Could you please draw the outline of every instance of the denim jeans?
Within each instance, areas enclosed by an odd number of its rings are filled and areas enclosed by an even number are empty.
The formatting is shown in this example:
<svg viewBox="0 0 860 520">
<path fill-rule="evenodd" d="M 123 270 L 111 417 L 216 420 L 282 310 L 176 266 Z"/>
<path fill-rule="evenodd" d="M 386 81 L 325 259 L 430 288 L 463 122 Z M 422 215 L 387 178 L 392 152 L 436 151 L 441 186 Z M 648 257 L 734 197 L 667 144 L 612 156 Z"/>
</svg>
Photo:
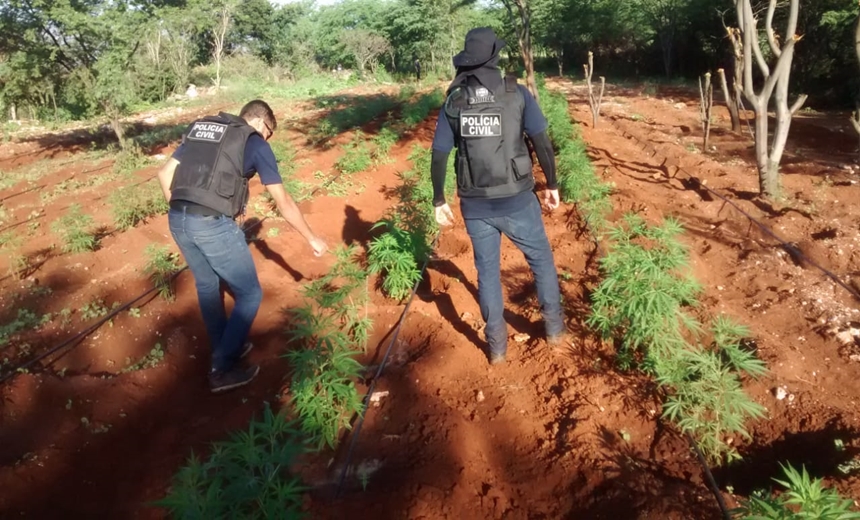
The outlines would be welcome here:
<svg viewBox="0 0 860 520">
<path fill-rule="evenodd" d="M 201 313 L 211 344 L 212 369 L 222 371 L 230 370 L 238 359 L 262 300 L 262 290 L 244 233 L 234 221 L 224 216 L 217 217 L 196 215 L 172 209 L 168 213 L 169 227 L 172 235 L 194 276 Z M 228 285 L 236 302 L 228 319 L 225 312 L 219 284 L 223 280 Z"/>
<path fill-rule="evenodd" d="M 547 338 L 556 336 L 564 332 L 564 322 L 560 299 L 560 291 L 557 273 L 548 239 L 545 232 L 539 203 L 536 197 L 531 197 L 528 205 L 508 215 L 490 218 L 466 219 L 465 224 L 473 246 L 475 263 L 478 273 L 478 286 L 479 300 L 482 316 L 486 324 L 485 333 L 489 348 L 489 354 L 505 354 L 507 346 L 507 329 L 503 314 L 504 308 L 500 271 L 501 234 L 507 236 L 524 255 L 534 276 Z"/>
</svg>

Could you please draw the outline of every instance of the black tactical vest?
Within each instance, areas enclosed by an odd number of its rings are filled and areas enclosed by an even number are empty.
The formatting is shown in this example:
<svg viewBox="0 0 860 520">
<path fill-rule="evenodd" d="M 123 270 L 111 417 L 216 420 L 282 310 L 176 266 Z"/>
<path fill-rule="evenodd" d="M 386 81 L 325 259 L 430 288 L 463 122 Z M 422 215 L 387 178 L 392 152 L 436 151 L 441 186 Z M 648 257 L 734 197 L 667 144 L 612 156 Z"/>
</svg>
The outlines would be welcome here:
<svg viewBox="0 0 860 520">
<path fill-rule="evenodd" d="M 248 179 L 244 174 L 244 153 L 246 142 L 249 136 L 256 131 L 241 118 L 221 112 L 216 116 L 208 116 L 194 122 L 188 128 L 183 136 L 183 154 L 171 185 L 171 200 L 181 200 L 193 202 L 232 217 L 244 212 L 248 197 Z"/>
<path fill-rule="evenodd" d="M 455 169 L 457 178 L 458 194 L 461 198 L 479 198 L 490 199 L 508 197 L 533 189 L 535 184 L 532 172 L 532 161 L 524 138 L 523 115 L 525 100 L 517 85 L 515 77 L 507 76 L 500 92 L 494 93 L 469 78 L 459 85 L 452 86 L 444 106 L 445 114 L 454 133 L 457 150 Z"/>
</svg>

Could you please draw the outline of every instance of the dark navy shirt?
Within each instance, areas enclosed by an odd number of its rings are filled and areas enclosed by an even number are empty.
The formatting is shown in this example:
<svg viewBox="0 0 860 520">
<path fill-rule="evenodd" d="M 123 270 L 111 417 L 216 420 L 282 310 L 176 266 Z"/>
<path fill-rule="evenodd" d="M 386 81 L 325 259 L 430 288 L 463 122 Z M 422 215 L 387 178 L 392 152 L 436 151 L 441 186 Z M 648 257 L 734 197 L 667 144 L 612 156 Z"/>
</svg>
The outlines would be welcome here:
<svg viewBox="0 0 860 520">
<path fill-rule="evenodd" d="M 255 133 L 250 135 L 246 143 L 244 153 L 244 173 L 246 177 L 251 178 L 255 173 L 259 174 L 262 185 L 278 184 L 283 182 L 278 169 L 277 161 L 270 145 L 258 134 Z M 184 152 L 184 145 L 180 145 L 171 156 L 181 163 L 181 158 Z"/>
<path fill-rule="evenodd" d="M 506 215 L 522 208 L 530 202 L 530 198 L 534 198 L 534 193 L 529 190 L 514 196 L 494 199 L 466 198 L 460 199 L 463 218 L 490 218 Z M 548 123 L 535 99 L 525 86 L 517 85 L 524 97 L 523 125 L 527 135 L 534 136 L 546 131 L 548 127 Z M 432 144 L 432 150 L 450 154 L 455 144 L 455 136 L 443 110 L 440 111 Z"/>
</svg>

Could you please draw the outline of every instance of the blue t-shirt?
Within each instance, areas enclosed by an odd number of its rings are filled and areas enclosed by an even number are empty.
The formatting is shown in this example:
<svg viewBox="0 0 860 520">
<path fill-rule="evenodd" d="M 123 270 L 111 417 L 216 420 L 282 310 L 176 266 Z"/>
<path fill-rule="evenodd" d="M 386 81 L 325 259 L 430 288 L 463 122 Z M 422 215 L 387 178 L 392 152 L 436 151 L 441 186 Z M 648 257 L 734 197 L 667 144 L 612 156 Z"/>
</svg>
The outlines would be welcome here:
<svg viewBox="0 0 860 520">
<path fill-rule="evenodd" d="M 464 218 L 490 218 L 506 215 L 521 208 L 530 202 L 529 198 L 533 198 L 534 194 L 529 190 L 513 196 L 495 199 L 461 198 L 461 211 Z M 519 85 L 517 87 L 524 96 L 523 123 L 526 134 L 530 136 L 534 136 L 546 131 L 548 127 L 548 123 L 535 99 L 525 86 Z M 455 144 L 455 136 L 443 109 L 441 110 L 438 117 L 432 145 L 432 150 L 450 154 Z"/>
<path fill-rule="evenodd" d="M 244 152 L 244 175 L 250 179 L 255 173 L 259 174 L 262 185 L 278 184 L 283 182 L 282 178 L 279 172 L 276 158 L 270 145 L 258 134 L 254 133 L 247 139 Z M 180 162 L 184 151 L 184 144 L 178 147 L 171 156 Z"/>
</svg>

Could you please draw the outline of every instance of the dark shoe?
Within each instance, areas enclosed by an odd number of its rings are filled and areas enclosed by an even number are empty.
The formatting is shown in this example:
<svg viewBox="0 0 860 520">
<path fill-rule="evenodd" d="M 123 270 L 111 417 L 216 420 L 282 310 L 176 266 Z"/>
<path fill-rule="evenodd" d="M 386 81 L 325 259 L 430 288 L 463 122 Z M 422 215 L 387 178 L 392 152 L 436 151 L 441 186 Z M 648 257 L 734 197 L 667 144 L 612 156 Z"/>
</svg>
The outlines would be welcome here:
<svg viewBox="0 0 860 520">
<path fill-rule="evenodd" d="M 227 372 L 217 371 L 210 372 L 209 377 L 210 390 L 214 393 L 219 393 L 248 384 L 256 377 L 260 370 L 258 365 L 245 366 L 239 365 Z"/>
<path fill-rule="evenodd" d="M 489 363 L 490 365 L 494 365 L 503 364 L 505 361 L 505 353 L 490 353 L 488 357 Z"/>
<path fill-rule="evenodd" d="M 254 347 L 253 343 L 249 342 L 245 342 L 243 345 L 243 349 L 240 355 L 240 358 L 243 358 L 247 356 L 247 355 Z"/>
</svg>

